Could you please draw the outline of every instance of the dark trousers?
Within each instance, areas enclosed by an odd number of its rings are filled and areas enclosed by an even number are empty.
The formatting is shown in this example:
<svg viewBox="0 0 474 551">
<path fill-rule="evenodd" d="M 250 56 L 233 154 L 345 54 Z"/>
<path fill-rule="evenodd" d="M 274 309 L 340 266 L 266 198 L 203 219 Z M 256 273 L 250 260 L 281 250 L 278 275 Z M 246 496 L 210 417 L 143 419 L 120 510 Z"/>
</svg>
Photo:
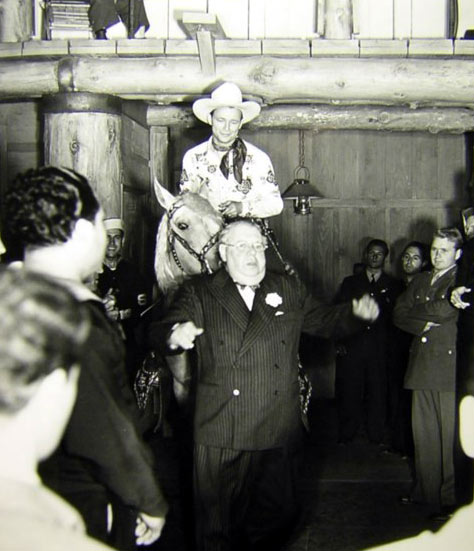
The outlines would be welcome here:
<svg viewBox="0 0 474 551">
<path fill-rule="evenodd" d="M 194 499 L 197 547 L 198 551 L 259 550 L 276 550 L 282 545 L 294 526 L 298 517 L 299 509 L 297 494 L 296 476 L 298 455 L 285 448 L 280 448 L 258 451 L 246 451 L 208 447 L 196 444 L 194 450 Z"/>
<path fill-rule="evenodd" d="M 118 0 L 116 4 L 113 0 L 90 0 L 89 17 L 94 32 L 101 29 L 105 29 L 117 23 L 122 20 L 128 29 L 132 29 L 135 32 L 141 26 L 149 27 L 149 23 L 142 0 L 135 0 L 134 14 L 132 24 L 130 24 L 129 17 L 129 0 Z"/>
<path fill-rule="evenodd" d="M 384 354 L 377 352 L 377 343 L 367 343 L 366 347 L 360 348 L 356 351 L 348 350 L 346 355 L 337 357 L 336 374 L 336 392 L 338 409 L 339 429 L 339 441 L 352 441 L 364 419 L 364 413 L 366 413 L 368 438 L 375 443 L 383 442 L 386 416 L 387 392 L 386 367 Z"/>
<path fill-rule="evenodd" d="M 444 506 L 451 506 L 455 504 L 454 445 L 455 423 L 455 393 L 430 390 L 413 390 L 412 413 L 412 419 L 415 455 L 416 485 L 412 497 L 417 501 L 433 505 L 437 508 Z"/>
</svg>

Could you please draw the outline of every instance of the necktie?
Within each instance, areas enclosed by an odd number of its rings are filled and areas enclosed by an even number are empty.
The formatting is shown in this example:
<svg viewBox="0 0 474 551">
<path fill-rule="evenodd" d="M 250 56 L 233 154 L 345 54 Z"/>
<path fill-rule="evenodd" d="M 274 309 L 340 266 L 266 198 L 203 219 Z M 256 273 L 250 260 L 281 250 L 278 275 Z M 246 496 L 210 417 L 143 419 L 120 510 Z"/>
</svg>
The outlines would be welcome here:
<svg viewBox="0 0 474 551">
<path fill-rule="evenodd" d="M 376 282 L 374 274 L 371 274 L 371 282 L 370 280 L 371 285 L 374 285 Z"/>
<path fill-rule="evenodd" d="M 247 150 L 245 145 L 241 139 L 237 138 L 234 142 L 231 147 L 223 157 L 220 165 L 220 169 L 224 176 L 228 179 L 229 175 L 230 161 L 230 154 L 232 151 L 233 166 L 233 170 L 234 176 L 238 183 L 242 183 L 242 172 Z"/>
</svg>

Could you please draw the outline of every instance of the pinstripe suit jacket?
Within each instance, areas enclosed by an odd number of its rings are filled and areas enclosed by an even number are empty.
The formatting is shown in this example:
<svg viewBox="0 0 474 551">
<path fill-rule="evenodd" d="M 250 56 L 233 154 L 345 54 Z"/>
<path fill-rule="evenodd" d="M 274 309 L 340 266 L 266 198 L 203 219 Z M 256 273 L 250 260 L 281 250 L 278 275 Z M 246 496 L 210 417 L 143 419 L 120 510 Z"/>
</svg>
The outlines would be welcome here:
<svg viewBox="0 0 474 551">
<path fill-rule="evenodd" d="M 165 339 L 171 325 L 176 322 L 193 321 L 196 326 L 204 328 L 204 333 L 195 340 L 198 364 L 196 405 L 194 423 L 195 441 L 203 445 L 244 450 L 259 450 L 288 445 L 299 430 L 300 419 L 297 353 L 301 331 L 327 338 L 340 329 L 346 332 L 362 326 L 352 314 L 350 304 L 330 306 L 311 296 L 302 283 L 289 276 L 268 272 L 256 292 L 253 309 L 249 312 L 235 285 L 224 269 L 211 276 L 199 276 L 183 285 L 162 324 L 153 324 L 151 332 L 152 342 L 156 346 Z M 268 303 L 278 295 L 282 303 L 275 306 Z"/>
</svg>

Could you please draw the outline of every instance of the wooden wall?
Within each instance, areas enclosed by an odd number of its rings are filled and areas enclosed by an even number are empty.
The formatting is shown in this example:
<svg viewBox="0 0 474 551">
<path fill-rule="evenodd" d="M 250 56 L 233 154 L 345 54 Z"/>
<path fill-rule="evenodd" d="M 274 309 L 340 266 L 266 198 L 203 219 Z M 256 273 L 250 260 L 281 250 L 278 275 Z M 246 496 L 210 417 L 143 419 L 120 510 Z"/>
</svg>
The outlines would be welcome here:
<svg viewBox="0 0 474 551">
<path fill-rule="evenodd" d="M 313 202 L 312 214 L 308 216 L 294 215 L 291 202 L 286 200 L 284 212 L 271 220 L 284 254 L 298 269 L 305 280 L 331 299 L 343 277 L 351 273 L 354 262 L 360 261 L 363 249 L 371 238 L 384 238 L 392 249 L 388 270 L 395 273 L 402 248 L 408 240 L 417 239 L 429 242 L 434 228 L 459 222 L 459 208 L 466 203 L 466 146 L 464 135 L 433 135 L 418 133 L 396 133 L 343 131 L 318 133 L 304 132 L 305 164 L 310 172 L 310 179 L 324 198 Z M 282 193 L 294 179 L 294 171 L 299 163 L 298 131 L 244 131 L 242 135 L 271 155 L 280 189 Z M 172 131 L 172 181 L 178 182 L 181 159 L 185 150 L 209 135 L 209 128 L 200 128 L 182 132 Z"/>
<path fill-rule="evenodd" d="M 433 135 L 421 133 L 395 133 L 348 131 L 331 131 L 321 133 L 305 132 L 305 164 L 310 172 L 310 180 L 325 198 L 313 203 L 312 215 L 294 215 L 291 202 L 285 202 L 284 213 L 271 219 L 284 256 L 296 267 L 304 281 L 327 301 L 331 301 L 343 278 L 352 273 L 353 263 L 360 261 L 364 247 L 371 238 L 385 239 L 392 250 L 386 269 L 396 275 L 401 251 L 408 240 L 417 239 L 429 243 L 435 227 L 459 223 L 459 209 L 467 203 L 467 177 L 470 153 L 463 135 Z M 272 158 L 280 191 L 284 191 L 293 180 L 299 161 L 298 131 L 243 131 L 243 136 L 267 152 Z M 335 371 L 333 346 L 330 342 L 306 337 L 302 341 L 301 355 L 313 385 L 315 396 L 328 398 L 333 396 Z M 171 133 L 170 151 L 171 183 L 178 183 L 182 155 L 187 149 L 209 136 L 209 126 Z"/>
<path fill-rule="evenodd" d="M 37 103 L 32 101 L 0 103 L 0 197 L 1 197 L 9 181 L 19 172 L 39 163 L 42 156 L 42 150 L 40 146 L 40 133 Z"/>
<path fill-rule="evenodd" d="M 306 131 L 304 135 L 305 165 L 309 168 L 311 181 L 324 198 L 313 202 L 313 213 L 307 217 L 293 214 L 292 203 L 288 201 L 282 214 L 271 219 L 284 256 L 295 265 L 304 281 L 330 301 L 343 278 L 351 273 L 353 264 L 360 261 L 362 252 L 368 240 L 375 237 L 385 239 L 393 251 L 386 268 L 396 274 L 401 250 L 408 240 L 415 239 L 429 242 L 435 227 L 459 223 L 459 209 L 468 203 L 467 184 L 472 167 L 472 140 L 470 136 L 445 134 L 365 132 L 361 131 L 329 131 L 318 133 Z M 145 274 L 152 275 L 154 244 L 156 230 L 162 211 L 154 198 L 151 177 L 154 173 L 175 194 L 179 180 L 182 156 L 186 150 L 210 136 L 210 128 L 204 125 L 190 129 L 149 128 L 124 114 L 122 138 L 123 170 L 122 211 L 128 229 L 126 252 Z M 36 102 L 0 103 L 0 178 L 2 195 L 6 184 L 17 173 L 42 162 L 42 131 Z M 290 185 L 299 162 L 298 131 L 243 131 L 242 136 L 264 150 L 272 157 L 278 183 L 282 192 Z M 311 375 L 319 396 L 332 396 L 334 378 L 333 351 L 330 345 L 316 340 L 305 341 L 303 352 L 313 369 Z"/>
</svg>

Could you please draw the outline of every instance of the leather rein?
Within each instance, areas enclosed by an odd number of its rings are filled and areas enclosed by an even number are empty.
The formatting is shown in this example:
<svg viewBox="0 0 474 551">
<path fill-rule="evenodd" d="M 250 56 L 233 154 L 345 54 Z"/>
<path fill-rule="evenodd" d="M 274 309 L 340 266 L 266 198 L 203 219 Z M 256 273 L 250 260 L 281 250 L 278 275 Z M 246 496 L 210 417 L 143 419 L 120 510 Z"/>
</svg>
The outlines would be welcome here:
<svg viewBox="0 0 474 551">
<path fill-rule="evenodd" d="M 217 244 L 219 233 L 214 234 L 204 246 L 200 253 L 194 250 L 184 238 L 173 230 L 171 226 L 171 222 L 174 215 L 183 205 L 174 205 L 167 213 L 169 222 L 168 231 L 168 243 L 174 260 L 179 269 L 184 273 L 186 273 L 178 256 L 175 246 L 175 241 L 177 240 L 189 254 L 197 260 L 201 266 L 201 273 L 205 274 L 209 274 L 213 273 L 211 268 L 206 258 L 205 257 L 209 250 Z"/>
</svg>

